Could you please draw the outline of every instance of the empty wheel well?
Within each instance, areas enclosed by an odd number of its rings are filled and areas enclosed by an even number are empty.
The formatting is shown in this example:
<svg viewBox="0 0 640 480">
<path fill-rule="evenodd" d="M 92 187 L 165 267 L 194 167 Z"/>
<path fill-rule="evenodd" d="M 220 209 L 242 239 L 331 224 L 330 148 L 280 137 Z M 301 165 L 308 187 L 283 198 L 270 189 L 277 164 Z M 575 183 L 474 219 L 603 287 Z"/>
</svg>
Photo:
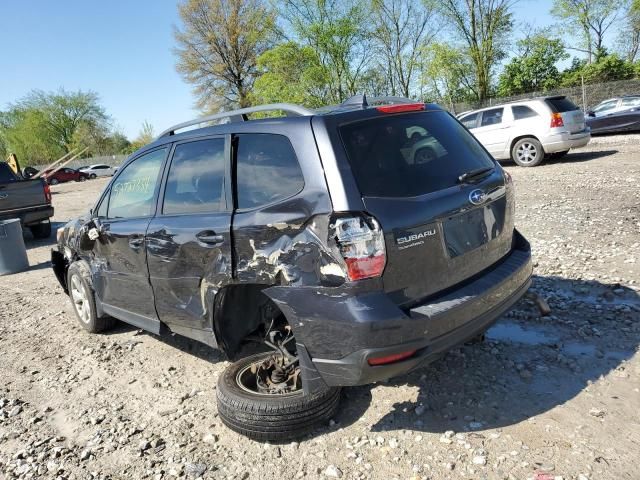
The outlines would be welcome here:
<svg viewBox="0 0 640 480">
<path fill-rule="evenodd" d="M 532 135 L 522 135 L 513 139 L 510 146 L 509 152 L 511 155 L 513 148 L 518 141 L 524 139 L 529 138 L 534 139 L 539 142 L 539 140 L 536 136 Z M 541 146 L 544 153 L 544 147 Z"/>
<path fill-rule="evenodd" d="M 216 296 L 214 307 L 214 329 L 220 348 L 232 360 L 264 349 L 263 341 L 270 330 L 281 330 L 288 326 L 286 319 L 274 302 L 261 291 L 269 287 L 265 285 L 231 285 L 220 290 Z"/>
</svg>

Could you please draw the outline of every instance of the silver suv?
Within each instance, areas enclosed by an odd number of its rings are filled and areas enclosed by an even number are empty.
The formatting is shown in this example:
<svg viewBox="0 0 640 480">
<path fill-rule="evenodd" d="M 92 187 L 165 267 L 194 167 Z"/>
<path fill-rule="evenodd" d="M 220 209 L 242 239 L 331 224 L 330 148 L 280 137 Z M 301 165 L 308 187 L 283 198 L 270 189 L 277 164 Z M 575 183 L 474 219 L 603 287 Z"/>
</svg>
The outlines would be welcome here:
<svg viewBox="0 0 640 480">
<path fill-rule="evenodd" d="M 551 158 L 559 158 L 567 154 L 571 148 L 578 148 L 587 145 L 591 138 L 590 129 L 586 126 L 583 112 L 565 96 L 555 96 L 523 100 L 460 114 L 459 119 L 497 160 L 511 159 L 520 166 L 530 167 L 539 165 L 544 159 L 545 155 Z"/>
</svg>

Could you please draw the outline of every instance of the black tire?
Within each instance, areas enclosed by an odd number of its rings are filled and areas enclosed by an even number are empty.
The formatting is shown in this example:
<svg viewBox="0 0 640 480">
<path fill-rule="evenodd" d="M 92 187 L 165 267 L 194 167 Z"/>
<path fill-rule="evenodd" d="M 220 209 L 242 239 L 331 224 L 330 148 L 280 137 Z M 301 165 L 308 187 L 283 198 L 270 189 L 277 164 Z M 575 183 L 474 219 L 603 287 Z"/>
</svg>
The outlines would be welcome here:
<svg viewBox="0 0 640 480">
<path fill-rule="evenodd" d="M 83 182 L 87 180 L 87 177 L 85 176 L 80 176 L 78 181 L 81 182 Z"/>
<path fill-rule="evenodd" d="M 236 380 L 238 373 L 253 363 L 266 359 L 273 352 L 267 352 L 244 358 L 230 365 L 219 378 L 217 389 L 217 398 L 218 412 L 223 423 L 236 432 L 258 441 L 287 441 L 304 436 L 313 430 L 318 424 L 329 421 L 338 409 L 341 388 L 328 388 L 310 395 L 305 395 L 301 392 L 288 395 L 262 395 L 250 392 L 240 387 Z"/>
<path fill-rule="evenodd" d="M 53 178 L 49 180 L 49 184 L 52 185 L 56 185 L 60 182 L 55 178 Z"/>
<path fill-rule="evenodd" d="M 46 221 L 35 225 L 30 226 L 29 228 L 34 238 L 39 239 L 45 239 L 51 237 L 52 229 L 50 221 Z"/>
<path fill-rule="evenodd" d="M 98 317 L 95 303 L 95 294 L 92 285 L 89 267 L 84 261 L 76 261 L 69 266 L 67 274 L 67 284 L 70 298 L 74 312 L 81 326 L 90 333 L 98 333 L 113 327 L 115 323 L 115 319 L 107 316 L 103 317 Z M 80 312 L 78 304 L 78 300 L 75 296 L 73 290 L 83 288 L 85 296 L 83 300 L 87 302 L 85 306 L 83 302 L 83 307 L 86 308 L 86 318 Z"/>
<path fill-rule="evenodd" d="M 512 160 L 519 166 L 530 167 L 538 166 L 544 159 L 545 153 L 541 144 L 538 140 L 532 137 L 527 137 L 519 140 L 513 145 L 511 153 Z"/>
<path fill-rule="evenodd" d="M 569 152 L 569 150 L 566 151 L 556 152 L 549 154 L 549 159 L 555 160 L 560 159 L 566 156 Z"/>
<path fill-rule="evenodd" d="M 89 177 L 89 179 L 95 179 L 97 177 L 96 174 L 90 174 Z"/>
</svg>

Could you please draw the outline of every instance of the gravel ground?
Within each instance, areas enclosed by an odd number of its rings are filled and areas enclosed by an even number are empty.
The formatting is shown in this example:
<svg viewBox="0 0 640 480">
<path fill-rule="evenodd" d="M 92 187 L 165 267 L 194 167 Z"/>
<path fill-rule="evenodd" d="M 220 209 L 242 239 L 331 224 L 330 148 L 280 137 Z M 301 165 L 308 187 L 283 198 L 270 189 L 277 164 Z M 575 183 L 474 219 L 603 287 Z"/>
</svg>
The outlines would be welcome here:
<svg viewBox="0 0 640 480">
<path fill-rule="evenodd" d="M 227 364 L 216 352 L 180 337 L 160 338 L 123 325 L 105 335 L 88 335 L 77 324 L 69 301 L 58 286 L 47 261 L 52 241 L 27 240 L 31 270 L 0 279 L 0 479 L 27 478 L 87 479 L 189 478 L 268 479 L 312 478 L 433 479 L 638 479 L 640 474 L 640 288 L 640 174 L 637 138 L 616 136 L 600 140 L 562 160 L 532 169 L 507 166 L 515 181 L 518 201 L 517 225 L 533 244 L 536 265 L 534 284 L 527 297 L 490 330 L 484 343 L 464 346 L 412 374 L 377 385 L 345 389 L 340 411 L 336 418 L 303 441 L 277 445 L 255 443 L 224 428 L 216 413 L 215 382 Z M 87 209 L 107 180 L 54 186 L 55 221 L 59 224 Z"/>
</svg>

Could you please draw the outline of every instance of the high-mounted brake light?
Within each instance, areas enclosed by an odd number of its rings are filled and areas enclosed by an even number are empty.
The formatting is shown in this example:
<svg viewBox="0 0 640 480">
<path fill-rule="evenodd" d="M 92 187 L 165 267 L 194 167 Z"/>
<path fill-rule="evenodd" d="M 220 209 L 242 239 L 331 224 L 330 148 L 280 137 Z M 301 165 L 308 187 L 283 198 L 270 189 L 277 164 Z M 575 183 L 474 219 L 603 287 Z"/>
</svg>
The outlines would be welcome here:
<svg viewBox="0 0 640 480">
<path fill-rule="evenodd" d="M 44 185 L 44 189 L 45 199 L 46 203 L 50 204 L 52 199 L 52 196 L 49 184 L 48 185 L 45 181 Z"/>
<path fill-rule="evenodd" d="M 409 104 L 401 104 L 389 105 L 379 106 L 375 108 L 382 113 L 395 113 L 415 111 L 425 110 L 425 103 L 411 103 Z"/>
<path fill-rule="evenodd" d="M 366 218 L 359 216 L 347 217 L 337 218 L 333 226 L 336 240 L 346 264 L 348 277 L 352 281 L 381 276 L 386 263 L 386 252 L 382 229 L 374 218 L 370 217 Z"/>
<path fill-rule="evenodd" d="M 564 124 L 561 113 L 552 113 L 551 118 L 551 128 L 559 127 L 563 127 L 565 125 Z"/>
<path fill-rule="evenodd" d="M 368 359 L 368 364 L 372 366 L 376 366 L 389 364 L 401 361 L 409 358 L 413 356 L 416 352 L 416 350 L 412 350 L 403 352 L 382 357 L 372 358 Z"/>
</svg>

